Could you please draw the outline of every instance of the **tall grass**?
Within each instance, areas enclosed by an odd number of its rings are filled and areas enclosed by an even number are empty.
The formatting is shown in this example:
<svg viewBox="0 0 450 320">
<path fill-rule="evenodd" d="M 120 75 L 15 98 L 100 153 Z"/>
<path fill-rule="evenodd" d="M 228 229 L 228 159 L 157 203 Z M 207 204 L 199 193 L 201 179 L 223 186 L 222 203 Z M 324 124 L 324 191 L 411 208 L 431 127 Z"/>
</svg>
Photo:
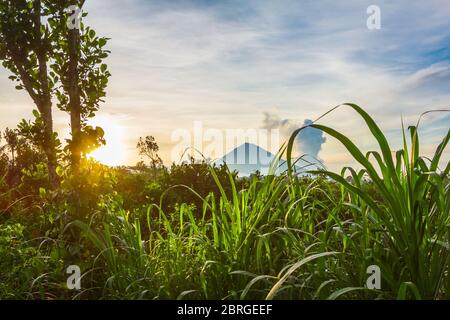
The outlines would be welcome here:
<svg viewBox="0 0 450 320">
<path fill-rule="evenodd" d="M 380 152 L 370 151 L 364 155 L 352 141 L 342 134 L 329 127 L 313 123 L 310 127 L 319 129 L 340 141 L 353 157 L 364 168 L 358 173 L 350 168 L 354 182 L 350 183 L 341 175 L 328 171 L 320 171 L 344 187 L 352 198 L 360 199 L 362 203 L 359 207 L 368 206 L 372 225 L 382 231 L 381 238 L 374 245 L 379 246 L 380 254 L 375 257 L 375 262 L 382 266 L 383 278 L 390 289 L 399 293 L 399 297 L 405 297 L 405 288 L 409 287 L 421 297 L 431 299 L 441 297 L 450 289 L 443 281 L 448 274 L 450 223 L 449 217 L 450 207 L 449 185 L 448 181 L 449 163 L 443 171 L 437 170 L 441 157 L 450 139 L 450 129 L 438 146 L 432 158 L 428 159 L 420 156 L 418 128 L 414 126 L 409 127 L 410 143 L 407 143 L 407 132 L 403 127 L 403 149 L 393 152 L 386 138 L 373 119 L 361 108 L 354 104 L 343 104 L 353 109 L 362 117 L 379 145 Z M 361 179 L 366 176 L 371 180 L 383 197 L 382 202 L 376 200 L 372 195 L 361 188 Z M 293 143 L 296 135 L 305 128 L 301 128 L 292 134 L 288 144 L 288 162 L 290 162 Z"/>
<path fill-rule="evenodd" d="M 409 138 L 403 129 L 403 149 L 394 153 L 376 123 L 363 109 L 353 104 L 346 104 L 362 117 L 378 143 L 380 150 L 363 154 L 352 141 L 332 128 L 315 123 L 309 126 L 323 131 L 340 141 L 363 168 L 359 171 L 345 167 L 340 174 L 324 170 L 311 171 L 314 177 L 297 176 L 292 154 L 295 137 L 304 127 L 293 133 L 285 149 L 279 152 L 279 160 L 285 151 L 289 167 L 289 171 L 279 176 L 271 175 L 259 179 L 253 178 L 244 189 L 238 190 L 232 173 L 228 182 L 232 192 L 227 195 L 212 166 L 210 171 L 218 186 L 220 194 L 210 194 L 203 198 L 192 190 L 203 201 L 202 209 L 184 203 L 172 212 L 163 212 L 164 195 L 159 204 L 149 204 L 146 214 L 126 212 L 114 198 L 104 205 L 105 223 L 101 226 L 92 226 L 79 222 L 74 222 L 99 251 L 92 263 L 91 282 L 93 286 L 78 294 L 77 298 L 88 297 L 90 292 L 99 290 L 103 298 L 156 299 L 170 298 L 241 299 L 269 299 L 406 298 L 438 299 L 449 298 L 450 280 L 449 274 L 450 230 L 449 164 L 442 171 L 437 167 L 450 138 L 449 131 L 432 158 L 428 160 L 420 156 L 418 126 L 408 128 Z M 367 267 L 374 264 L 381 266 L 382 290 L 365 289 Z M 176 186 L 165 192 L 175 192 L 185 186 Z M 352 180 L 346 179 L 346 174 L 351 174 Z"/>
</svg>

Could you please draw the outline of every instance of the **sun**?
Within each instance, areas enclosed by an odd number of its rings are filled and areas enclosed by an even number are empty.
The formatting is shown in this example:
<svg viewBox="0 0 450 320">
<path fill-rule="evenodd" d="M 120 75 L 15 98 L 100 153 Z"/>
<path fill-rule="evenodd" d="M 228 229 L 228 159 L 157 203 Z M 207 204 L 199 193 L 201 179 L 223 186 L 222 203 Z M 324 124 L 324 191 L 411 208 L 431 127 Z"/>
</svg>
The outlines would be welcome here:
<svg viewBox="0 0 450 320">
<path fill-rule="evenodd" d="M 105 165 L 112 166 L 124 165 L 127 159 L 127 146 L 125 142 L 125 129 L 117 120 L 110 116 L 99 116 L 88 124 L 95 126 L 99 126 L 104 129 L 105 135 L 106 145 L 95 150 L 88 155 L 88 158 L 93 159 Z"/>
</svg>

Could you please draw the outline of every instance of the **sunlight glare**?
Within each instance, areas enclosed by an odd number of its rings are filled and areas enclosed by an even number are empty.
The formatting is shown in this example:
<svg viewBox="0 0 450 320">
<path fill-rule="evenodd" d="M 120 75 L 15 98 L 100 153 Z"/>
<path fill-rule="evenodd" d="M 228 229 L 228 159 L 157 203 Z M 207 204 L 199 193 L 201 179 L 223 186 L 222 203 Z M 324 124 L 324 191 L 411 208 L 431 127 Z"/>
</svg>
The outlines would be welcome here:
<svg viewBox="0 0 450 320">
<path fill-rule="evenodd" d="M 108 166 L 113 166 L 124 165 L 127 157 L 126 155 L 127 149 L 126 143 L 124 142 L 125 138 L 125 132 L 123 126 L 121 126 L 117 120 L 110 116 L 107 117 L 103 116 L 99 116 L 89 124 L 89 125 L 102 127 L 105 133 L 106 145 L 99 148 L 90 153 L 88 157 Z"/>
</svg>

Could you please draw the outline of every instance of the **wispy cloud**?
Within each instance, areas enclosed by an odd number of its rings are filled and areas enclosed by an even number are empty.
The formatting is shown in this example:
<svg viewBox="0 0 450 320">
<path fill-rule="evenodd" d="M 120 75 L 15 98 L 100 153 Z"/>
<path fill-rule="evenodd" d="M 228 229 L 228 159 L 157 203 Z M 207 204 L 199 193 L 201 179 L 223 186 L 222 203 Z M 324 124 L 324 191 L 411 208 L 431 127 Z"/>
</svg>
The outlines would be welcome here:
<svg viewBox="0 0 450 320">
<path fill-rule="evenodd" d="M 443 62 L 436 63 L 424 68 L 417 71 L 408 78 L 405 85 L 414 87 L 422 84 L 427 81 L 433 81 L 441 79 L 450 76 L 450 62 L 447 61 Z"/>
<path fill-rule="evenodd" d="M 112 54 L 108 62 L 113 75 L 108 92 L 107 102 L 100 113 L 107 114 L 128 115 L 122 123 L 128 136 L 124 139 L 131 141 L 141 135 L 152 134 L 165 146 L 169 146 L 172 131 L 181 127 L 190 128 L 194 120 L 202 120 L 205 126 L 220 128 L 247 128 L 258 126 L 264 119 L 264 112 L 275 113 L 281 119 L 314 119 L 336 104 L 349 101 L 358 103 L 371 112 L 384 130 L 398 129 L 401 114 L 407 122 L 413 122 L 424 109 L 449 107 L 450 103 L 449 85 L 450 37 L 450 7 L 445 0 L 432 0 L 425 2 L 395 1 L 378 1 L 382 16 L 382 28 L 378 32 L 366 29 L 366 9 L 373 1 L 236 1 L 190 1 L 96 0 L 87 2 L 86 9 L 90 12 L 87 22 L 101 34 L 111 37 L 110 47 Z M 26 104 L 31 102 L 11 89 L 4 72 L 0 70 L 0 118 L 10 126 L 21 117 L 29 117 L 29 109 Z M 335 126 L 369 148 L 374 145 L 362 122 L 349 111 L 339 111 L 324 119 L 325 123 Z M 320 156 L 330 167 L 342 165 L 342 150 L 332 138 L 322 145 Z M 7 110 L 7 104 L 17 100 L 16 95 L 23 99 L 13 116 Z M 161 151 L 165 159 L 169 159 L 170 146 Z M 137 156 L 131 152 L 128 156 L 129 162 L 137 161 Z M 63 115 L 58 115 L 61 125 L 68 123 Z"/>
</svg>

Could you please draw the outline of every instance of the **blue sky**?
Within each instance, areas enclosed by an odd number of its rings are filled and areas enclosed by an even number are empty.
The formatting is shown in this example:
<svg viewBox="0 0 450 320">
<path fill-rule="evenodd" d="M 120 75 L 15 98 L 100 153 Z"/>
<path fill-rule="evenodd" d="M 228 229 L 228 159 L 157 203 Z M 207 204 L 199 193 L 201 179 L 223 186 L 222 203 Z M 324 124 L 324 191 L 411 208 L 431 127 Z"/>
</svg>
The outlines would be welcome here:
<svg viewBox="0 0 450 320">
<path fill-rule="evenodd" d="M 109 133 L 111 139 L 122 139 L 125 164 L 138 160 L 134 147 L 138 136 L 152 134 L 160 141 L 162 157 L 168 162 L 171 146 L 171 132 L 180 128 L 191 129 L 194 121 L 202 121 L 204 126 L 218 129 L 263 127 L 265 113 L 301 125 L 305 119 L 314 119 L 335 105 L 344 102 L 355 102 L 364 107 L 388 134 L 394 146 L 398 146 L 401 115 L 407 124 L 414 124 L 421 112 L 431 109 L 450 108 L 450 0 L 406 1 L 197 1 L 88 0 L 85 9 L 90 13 L 86 21 L 101 34 L 112 38 L 109 47 L 112 53 L 108 63 L 113 74 L 106 103 L 99 114 L 98 123 L 114 123 L 124 132 L 119 136 Z M 0 128 L 15 126 L 20 118 L 30 118 L 32 103 L 25 93 L 15 91 L 6 71 L 0 69 Z M 373 141 L 359 118 L 349 110 L 342 109 L 322 121 L 343 131 L 365 148 L 373 148 Z M 450 117 L 436 114 L 424 118 L 424 152 L 430 153 L 449 127 Z M 344 149 L 328 138 L 319 155 L 333 170 L 350 161 Z M 374 4 L 381 8 L 381 30 L 367 30 L 367 7 Z M 56 126 L 64 136 L 69 117 L 56 111 Z"/>
</svg>

